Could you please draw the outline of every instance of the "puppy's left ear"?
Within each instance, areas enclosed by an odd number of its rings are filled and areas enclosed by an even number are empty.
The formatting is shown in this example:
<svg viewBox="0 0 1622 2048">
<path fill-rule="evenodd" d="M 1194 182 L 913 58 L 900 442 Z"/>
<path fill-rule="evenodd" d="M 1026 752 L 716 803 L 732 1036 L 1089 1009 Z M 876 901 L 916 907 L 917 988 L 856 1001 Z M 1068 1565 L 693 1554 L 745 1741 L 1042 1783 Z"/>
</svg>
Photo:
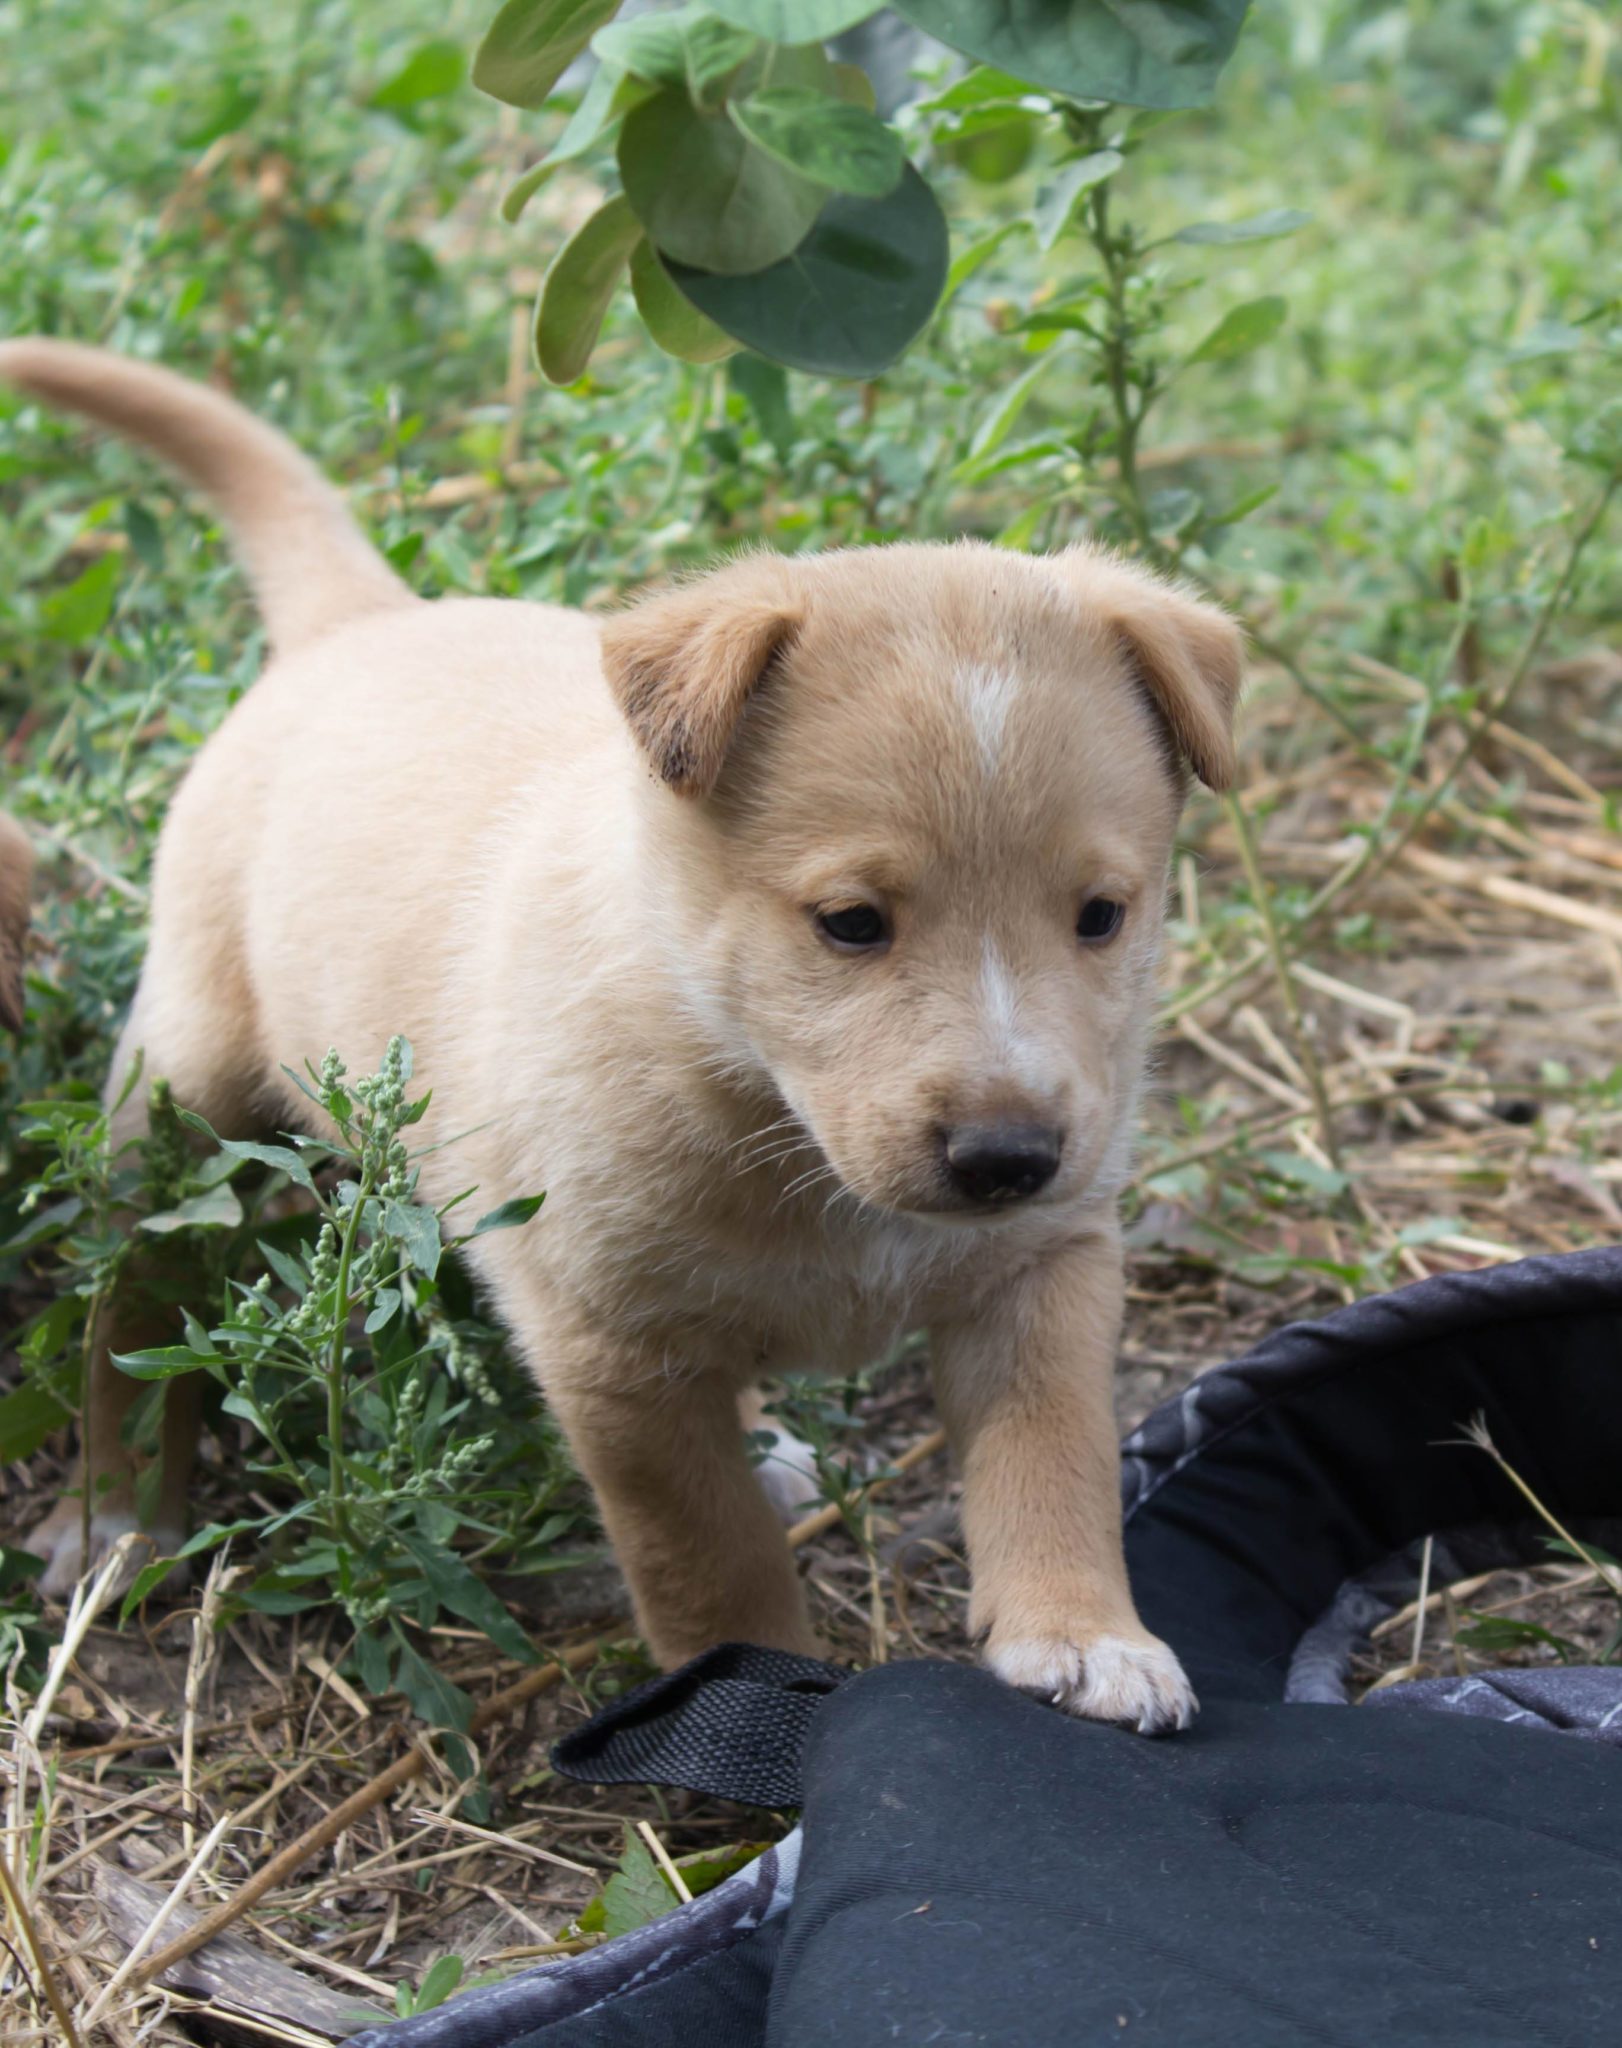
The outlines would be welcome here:
<svg viewBox="0 0 1622 2048">
<path fill-rule="evenodd" d="M 645 601 L 604 623 L 601 652 L 609 684 L 632 731 L 662 779 L 681 795 L 702 796 L 714 789 L 743 709 L 775 660 L 794 642 L 804 622 L 803 596 L 793 572 L 777 558 L 755 557 L 729 566 L 669 594 Z"/>
<path fill-rule="evenodd" d="M 1113 556 L 1083 546 L 1067 550 L 1054 561 L 1071 589 L 1124 643 L 1135 672 L 1160 713 L 1179 752 L 1203 783 L 1216 792 L 1230 788 L 1237 771 L 1234 723 L 1243 677 L 1244 638 L 1236 622 L 1219 606 L 1193 596 L 1177 584 Z"/>
</svg>

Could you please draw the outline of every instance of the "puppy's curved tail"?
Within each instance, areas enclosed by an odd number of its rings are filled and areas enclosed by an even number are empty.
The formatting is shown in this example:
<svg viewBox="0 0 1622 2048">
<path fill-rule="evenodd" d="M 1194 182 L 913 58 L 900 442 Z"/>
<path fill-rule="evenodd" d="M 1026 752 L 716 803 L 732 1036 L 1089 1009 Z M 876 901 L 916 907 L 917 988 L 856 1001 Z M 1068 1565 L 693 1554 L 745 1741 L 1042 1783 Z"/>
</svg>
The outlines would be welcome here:
<svg viewBox="0 0 1622 2048">
<path fill-rule="evenodd" d="M 0 378 L 49 404 L 81 414 L 145 446 L 213 501 L 225 519 L 253 584 L 274 651 L 287 653 L 362 614 L 418 603 L 364 537 L 339 495 L 291 443 L 226 396 L 175 373 L 95 348 L 40 337 L 0 341 Z"/>
</svg>

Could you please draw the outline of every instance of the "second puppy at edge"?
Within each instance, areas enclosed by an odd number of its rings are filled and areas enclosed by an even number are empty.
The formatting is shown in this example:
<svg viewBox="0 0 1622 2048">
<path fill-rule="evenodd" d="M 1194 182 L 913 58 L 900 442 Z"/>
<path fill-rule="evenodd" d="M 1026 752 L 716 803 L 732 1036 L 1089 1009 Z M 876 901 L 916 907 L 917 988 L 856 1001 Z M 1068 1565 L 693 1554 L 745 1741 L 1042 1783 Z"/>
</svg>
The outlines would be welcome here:
<svg viewBox="0 0 1622 2048">
<path fill-rule="evenodd" d="M 546 1188 L 544 1220 L 472 1247 L 480 1279 L 513 1330 L 594 1489 L 652 1649 L 669 1664 L 725 1638 L 812 1650 L 799 1582 L 739 1431 L 739 1396 L 764 1373 L 858 1367 L 911 1327 L 927 1325 L 937 1399 L 962 1466 L 974 1631 L 991 1670 L 1076 1712 L 1156 1731 L 1186 1724 L 1195 1702 L 1175 1656 L 1140 1625 L 1123 1570 L 1111 1381 L 1124 1294 L 1117 1215 L 1143 1068 L 1169 859 L 1188 771 L 1226 787 L 1242 648 L 1227 616 L 1109 555 L 1082 547 L 1036 560 L 969 543 L 743 559 L 604 620 L 529 602 L 415 599 L 366 543 L 334 493 L 283 439 L 220 396 L 162 371 L 59 343 L 0 344 L 0 377 L 144 442 L 221 506 L 254 581 L 274 652 L 261 679 L 201 750 L 174 802 L 157 852 L 149 954 L 109 1085 L 136 1055 L 222 1133 L 309 1127 L 310 1106 L 281 1073 L 336 1046 L 358 1068 L 402 1031 L 433 1094 L 427 1138 L 474 1133 L 422 1164 L 429 1203 L 477 1183 L 483 1205 Z M 91 1376 L 98 1544 L 132 1522 L 118 1421 L 135 1386 L 101 1356 Z M 78 1501 L 68 1499 L 35 1537 L 59 1585 L 81 1568 Z M 184 1509 L 185 1427 L 171 1429 L 163 1515 Z M 110 1319 L 108 1350 L 159 1340 L 135 1304 Z"/>
</svg>

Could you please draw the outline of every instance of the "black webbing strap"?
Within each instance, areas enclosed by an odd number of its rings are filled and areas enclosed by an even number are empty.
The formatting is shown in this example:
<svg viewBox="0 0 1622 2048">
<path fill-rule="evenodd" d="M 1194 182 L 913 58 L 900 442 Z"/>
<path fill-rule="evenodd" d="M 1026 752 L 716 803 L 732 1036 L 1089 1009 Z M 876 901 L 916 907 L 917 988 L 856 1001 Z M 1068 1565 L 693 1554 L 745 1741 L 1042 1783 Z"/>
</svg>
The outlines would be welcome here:
<svg viewBox="0 0 1622 2048">
<path fill-rule="evenodd" d="M 632 1690 L 553 1745 L 552 1765 L 563 1776 L 593 1784 L 646 1783 L 672 1785 L 764 1808 L 798 1807 L 802 1802 L 800 1759 L 805 1735 L 821 1700 L 849 1677 L 841 1668 L 806 1656 L 742 1644 L 723 1644 Z"/>
</svg>

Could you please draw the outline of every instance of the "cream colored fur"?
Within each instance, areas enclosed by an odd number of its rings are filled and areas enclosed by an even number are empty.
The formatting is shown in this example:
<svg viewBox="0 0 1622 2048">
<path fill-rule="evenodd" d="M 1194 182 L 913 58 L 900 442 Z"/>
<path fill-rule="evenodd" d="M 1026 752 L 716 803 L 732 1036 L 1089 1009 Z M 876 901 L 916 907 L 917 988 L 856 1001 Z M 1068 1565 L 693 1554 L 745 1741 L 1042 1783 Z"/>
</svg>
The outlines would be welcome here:
<svg viewBox="0 0 1622 2048">
<path fill-rule="evenodd" d="M 1114 558 L 1082 548 L 1039 561 L 968 543 L 745 559 L 604 621 L 540 604 L 414 598 L 392 577 L 303 458 L 229 402 L 161 371 L 52 342 L 0 344 L 0 377 L 141 440 L 218 500 L 254 578 L 275 652 L 261 680 L 200 752 L 170 811 L 156 861 L 150 951 L 110 1085 L 137 1053 L 221 1131 L 309 1127 L 310 1106 L 281 1073 L 336 1046 L 358 1068 L 403 1031 L 434 1099 L 423 1141 L 471 1132 L 422 1164 L 428 1202 L 477 1184 L 482 1205 L 546 1189 L 543 1220 L 473 1247 L 480 1279 L 522 1347 L 595 1489 L 655 1654 L 670 1663 L 728 1636 L 809 1649 L 813 1641 L 792 1563 L 741 1440 L 738 1399 L 762 1372 L 858 1366 L 917 1324 L 929 1326 L 938 1397 L 963 1468 L 975 1628 L 992 1668 L 1071 1707 L 1151 1729 L 1183 1724 L 1193 1701 L 1174 1659 L 1137 1622 L 1123 1570 L 1110 1382 L 1123 1300 L 1115 1206 L 1128 1158 L 1184 762 L 1218 786 L 1230 778 L 1240 642 L 1223 615 Z M 990 1212 L 970 1207 L 944 1180 L 942 1132 L 998 1117 L 1056 1124 L 1066 1134 L 1058 1177 L 1033 1199 Z M 894 935 L 876 955 L 840 954 L 818 934 L 817 910 L 875 905 Z M 120 1376 L 103 1362 L 94 1377 L 91 1460 L 116 1458 Z M 1125 927 L 1104 947 L 1077 943 L 1077 910 L 1094 893 L 1126 903 Z M 79 1568 L 76 1502 L 47 1531 L 58 1583 Z"/>
</svg>

